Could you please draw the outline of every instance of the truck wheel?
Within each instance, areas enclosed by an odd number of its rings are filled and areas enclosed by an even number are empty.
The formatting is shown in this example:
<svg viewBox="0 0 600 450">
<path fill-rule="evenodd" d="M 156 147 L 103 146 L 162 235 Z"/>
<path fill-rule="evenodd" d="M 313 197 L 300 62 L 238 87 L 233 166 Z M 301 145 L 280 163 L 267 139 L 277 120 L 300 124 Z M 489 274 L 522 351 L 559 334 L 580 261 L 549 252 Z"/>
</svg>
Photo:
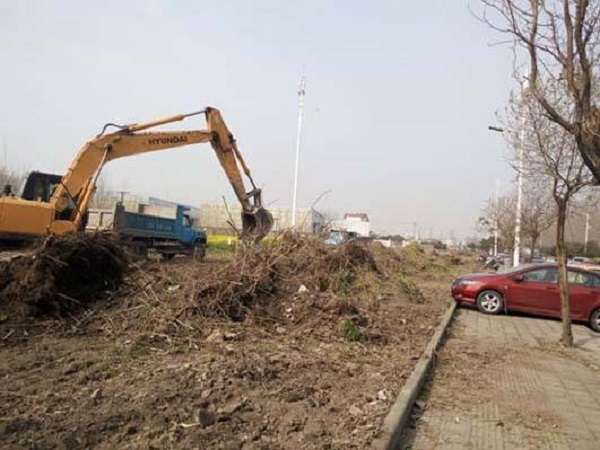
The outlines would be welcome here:
<svg viewBox="0 0 600 450">
<path fill-rule="evenodd" d="M 133 255 L 135 259 L 142 260 L 146 260 L 148 257 L 148 248 L 146 244 L 144 242 L 140 241 L 134 241 L 132 244 L 131 248 L 131 252 Z"/>
<path fill-rule="evenodd" d="M 202 261 L 205 259 L 206 251 L 206 246 L 202 243 L 199 242 L 194 244 L 192 255 L 194 261 Z"/>
</svg>

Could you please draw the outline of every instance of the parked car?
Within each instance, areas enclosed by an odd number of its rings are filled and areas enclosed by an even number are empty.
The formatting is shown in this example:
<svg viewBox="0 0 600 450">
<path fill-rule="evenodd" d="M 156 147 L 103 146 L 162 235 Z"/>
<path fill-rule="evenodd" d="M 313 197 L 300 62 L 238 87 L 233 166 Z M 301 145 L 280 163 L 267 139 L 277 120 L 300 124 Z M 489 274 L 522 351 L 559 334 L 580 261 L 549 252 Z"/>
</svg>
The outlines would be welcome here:
<svg viewBox="0 0 600 450">
<path fill-rule="evenodd" d="M 476 305 L 481 312 L 488 314 L 496 314 L 509 311 L 518 311 L 541 316 L 561 318 L 561 300 L 558 283 L 558 269 L 556 264 L 541 264 L 528 266 L 497 273 L 472 274 L 461 276 L 453 281 L 451 290 L 453 298 L 458 302 Z M 574 267 L 568 267 L 568 277 L 572 320 L 586 322 L 596 331 L 600 333 L 600 274 Z"/>
<path fill-rule="evenodd" d="M 541 254 L 534 254 L 531 258 L 531 263 L 533 263 L 535 264 L 548 262 L 545 255 Z"/>
<path fill-rule="evenodd" d="M 569 262 L 573 264 L 596 264 L 594 260 L 591 258 L 579 256 L 575 256 L 571 258 L 570 257 Z"/>
<path fill-rule="evenodd" d="M 592 271 L 600 271 L 600 266 L 593 258 L 575 256 L 575 257 L 568 259 L 568 265 L 569 265 L 581 268 Z"/>
</svg>

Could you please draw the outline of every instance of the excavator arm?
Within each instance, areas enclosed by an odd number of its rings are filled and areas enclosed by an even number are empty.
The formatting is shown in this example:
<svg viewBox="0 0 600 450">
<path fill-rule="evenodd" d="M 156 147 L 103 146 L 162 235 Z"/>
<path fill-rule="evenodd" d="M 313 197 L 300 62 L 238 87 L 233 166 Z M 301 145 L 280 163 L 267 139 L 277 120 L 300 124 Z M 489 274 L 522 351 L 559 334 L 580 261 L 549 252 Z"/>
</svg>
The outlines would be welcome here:
<svg viewBox="0 0 600 450">
<path fill-rule="evenodd" d="M 107 125 L 102 133 L 84 145 L 62 179 L 50 200 L 58 214 L 73 206 L 70 220 L 74 222 L 77 229 L 81 228 L 82 221 L 95 192 L 97 179 L 104 165 L 112 160 L 144 153 L 159 151 L 200 143 L 210 142 L 221 165 L 242 207 L 242 237 L 247 240 L 260 241 L 272 228 L 272 215 L 262 206 L 261 191 L 255 185 L 248 167 L 232 135 L 229 131 L 219 111 L 213 107 L 206 110 L 190 114 L 174 116 L 146 123 L 118 126 L 118 131 L 111 133 L 105 133 Z M 206 114 L 207 130 L 156 132 L 144 131 L 158 126 L 183 120 L 188 117 L 202 113 Z M 239 166 L 251 183 L 252 189 L 247 193 Z"/>
</svg>

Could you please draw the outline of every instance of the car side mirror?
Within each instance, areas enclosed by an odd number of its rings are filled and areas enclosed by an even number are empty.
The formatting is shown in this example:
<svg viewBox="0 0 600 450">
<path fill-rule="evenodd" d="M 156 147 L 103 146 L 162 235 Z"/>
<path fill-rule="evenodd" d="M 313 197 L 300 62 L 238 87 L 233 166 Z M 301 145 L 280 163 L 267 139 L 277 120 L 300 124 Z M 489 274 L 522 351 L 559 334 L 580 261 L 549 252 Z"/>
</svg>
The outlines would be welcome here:
<svg viewBox="0 0 600 450">
<path fill-rule="evenodd" d="M 521 274 L 520 274 L 513 277 L 513 281 L 517 282 L 517 283 L 525 281 L 524 280 L 524 276 Z"/>
</svg>

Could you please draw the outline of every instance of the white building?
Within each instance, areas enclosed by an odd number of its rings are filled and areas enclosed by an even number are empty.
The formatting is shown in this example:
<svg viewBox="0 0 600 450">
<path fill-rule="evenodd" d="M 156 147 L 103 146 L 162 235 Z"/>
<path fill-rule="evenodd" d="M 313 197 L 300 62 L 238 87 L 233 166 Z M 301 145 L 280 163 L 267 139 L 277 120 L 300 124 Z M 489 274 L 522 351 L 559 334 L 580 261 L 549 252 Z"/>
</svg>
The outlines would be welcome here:
<svg viewBox="0 0 600 450">
<path fill-rule="evenodd" d="M 202 204 L 200 210 L 200 225 L 215 234 L 229 234 L 233 231 L 228 223 L 229 219 L 235 224 L 236 228 L 241 229 L 241 215 L 242 209 L 239 204 L 231 204 L 226 208 L 224 204 Z M 296 230 L 305 233 L 309 233 L 318 234 L 323 230 L 325 219 L 317 210 L 305 208 L 298 208 L 296 212 Z M 278 207 L 272 208 L 267 208 L 273 217 L 273 225 L 272 232 L 276 233 L 292 227 L 292 211 L 290 208 Z"/>
<path fill-rule="evenodd" d="M 359 236 L 364 237 L 370 236 L 370 223 L 368 215 L 365 213 L 346 213 L 343 220 L 333 220 L 330 228 L 355 233 Z"/>
</svg>

